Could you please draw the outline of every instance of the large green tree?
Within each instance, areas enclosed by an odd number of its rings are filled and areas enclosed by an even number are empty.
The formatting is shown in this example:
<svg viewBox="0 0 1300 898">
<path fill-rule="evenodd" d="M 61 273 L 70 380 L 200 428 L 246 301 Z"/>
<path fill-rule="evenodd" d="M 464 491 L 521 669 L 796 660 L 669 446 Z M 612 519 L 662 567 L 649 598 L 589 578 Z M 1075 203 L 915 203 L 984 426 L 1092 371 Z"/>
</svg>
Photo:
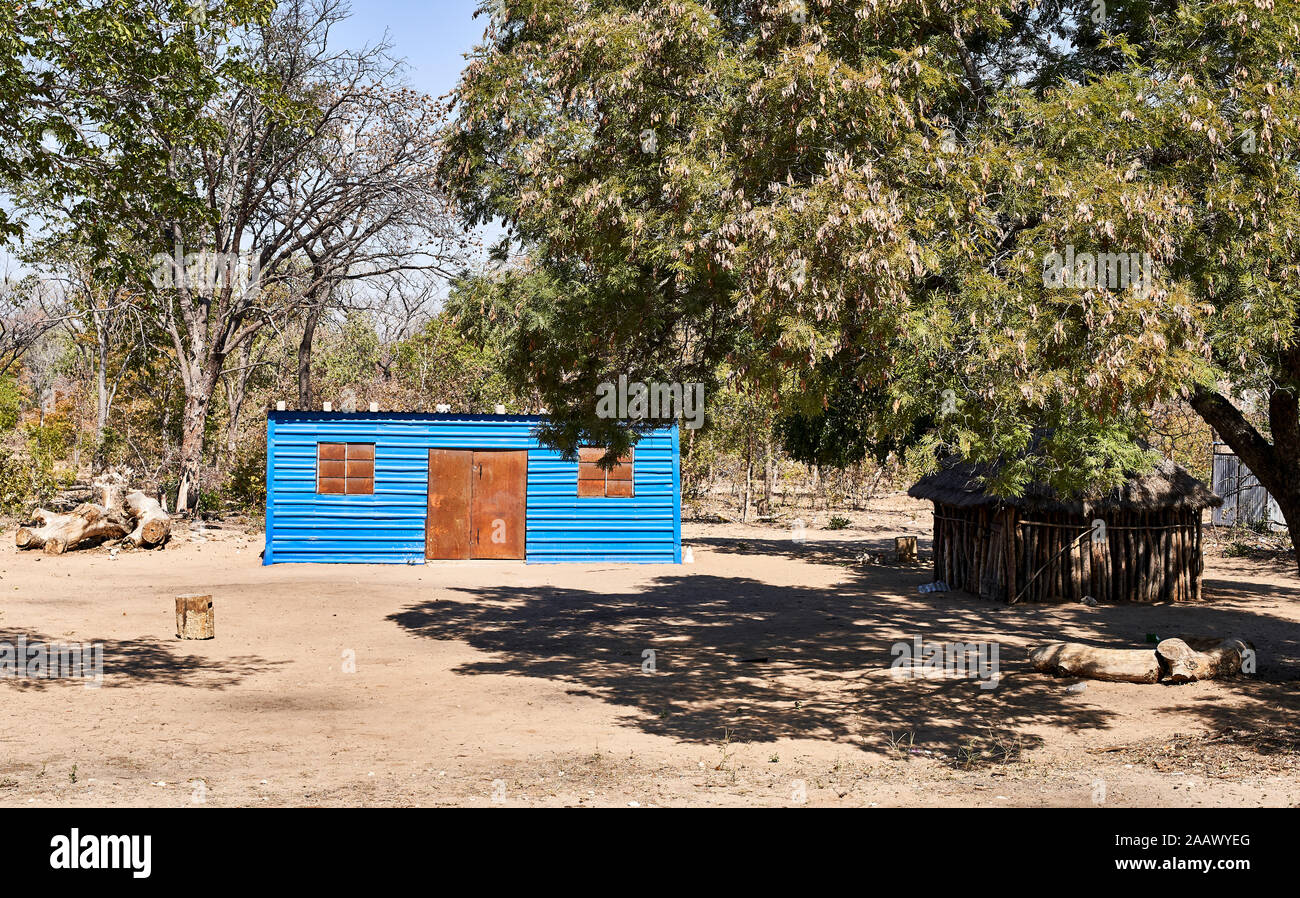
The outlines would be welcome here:
<svg viewBox="0 0 1300 898">
<path fill-rule="evenodd" d="M 30 260 L 34 236 L 76 254 L 110 297 L 127 285 L 143 292 L 157 311 L 180 306 L 174 294 L 150 289 L 157 254 L 181 247 L 181 240 L 211 228 L 217 209 L 230 202 L 216 166 L 203 173 L 198 190 L 188 161 L 203 151 L 215 156 L 231 137 L 227 122 L 214 111 L 215 99 L 236 85 L 261 97 L 265 105 L 281 108 L 291 105 L 272 76 L 251 62 L 245 52 L 247 30 L 270 21 L 272 0 L 47 0 L 40 2 L 3 2 L 0 18 L 0 186 L 10 203 L 0 219 L 0 237 L 24 242 Z M 202 403 L 188 402 L 178 510 L 192 509 L 207 397 Z M 188 400 L 220 374 L 221 362 L 201 369 L 190 363 L 177 338 L 177 357 Z M 225 323 L 219 299 L 208 296 L 193 302 L 194 317 Z M 204 355 L 203 333 L 189 332 L 189 356 Z M 162 330 L 175 339 L 177 328 Z"/>
<path fill-rule="evenodd" d="M 5 173 L 22 210 L 87 259 L 98 281 L 140 295 L 139 309 L 165 341 L 185 395 L 177 462 L 177 511 L 193 511 L 203 482 L 211 411 L 222 385 L 239 388 L 257 335 L 267 327 L 305 321 L 300 346 L 300 393 L 308 400 L 314 326 L 344 282 L 437 269 L 460 252 L 460 233 L 432 176 L 443 105 L 409 88 L 386 46 L 341 50 L 332 36 L 350 11 L 343 0 L 227 0 L 12 4 L 18 22 L 0 44 L 14 54 L 0 106 L 28 115 L 30 122 L 9 137 L 22 164 Z"/>
<path fill-rule="evenodd" d="M 568 436 L 617 440 L 593 415 L 594 383 L 619 373 L 696 375 L 722 361 L 778 389 L 783 409 L 813 423 L 828 412 L 869 446 L 921 426 L 922 439 L 982 459 L 1008 459 L 996 487 L 1012 494 L 1034 477 L 1078 493 L 1102 489 L 1142 462 L 1143 412 L 1154 403 L 1185 397 L 1219 431 L 1275 495 L 1300 539 L 1300 350 L 1296 345 L 1300 195 L 1296 63 L 1300 18 L 1294 0 L 948 0 L 641 3 L 611 0 L 511 0 L 493 5 L 487 40 L 469 60 L 457 92 L 459 116 L 443 171 L 472 220 L 500 220 L 530 264 L 487 281 L 467 310 L 509 322 L 524 365 Z M 1269 426 L 1254 427 L 1241 412 L 1243 394 L 1266 396 Z M 1102 278 L 1056 276 L 1063 258 Z M 845 414 L 859 396 L 863 414 Z"/>
<path fill-rule="evenodd" d="M 148 267 L 133 254 L 123 252 L 112 234 L 122 216 L 138 212 L 142 205 L 185 204 L 168 169 L 168 148 L 152 138 L 151 123 L 159 106 L 173 110 L 168 125 L 176 138 L 214 138 L 210 123 L 184 115 L 189 102 L 209 96 L 241 66 L 236 56 L 231 55 L 215 70 L 201 51 L 202 42 L 225 42 L 233 31 L 267 17 L 275 0 L 0 0 L 0 189 L 9 194 L 28 192 L 26 208 L 0 207 L 0 237 L 10 239 L 49 229 L 72 232 L 97 259 L 118 254 L 114 262 L 127 269 Z"/>
</svg>

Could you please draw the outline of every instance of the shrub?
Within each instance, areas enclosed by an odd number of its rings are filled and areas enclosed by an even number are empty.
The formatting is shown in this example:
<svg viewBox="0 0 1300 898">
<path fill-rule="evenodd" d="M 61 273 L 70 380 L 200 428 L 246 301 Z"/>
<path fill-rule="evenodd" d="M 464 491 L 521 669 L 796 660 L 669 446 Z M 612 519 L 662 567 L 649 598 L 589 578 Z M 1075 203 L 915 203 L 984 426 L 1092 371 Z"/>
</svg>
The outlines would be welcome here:
<svg viewBox="0 0 1300 898">
<path fill-rule="evenodd" d="M 11 514 L 23 514 L 47 500 L 74 479 L 71 472 L 60 472 L 55 464 L 63 449 L 63 434 L 33 422 L 10 434 L 0 449 L 0 512 Z"/>
<path fill-rule="evenodd" d="M 265 442 L 256 442 L 253 446 L 240 451 L 230 475 L 226 498 L 230 506 L 241 510 L 257 510 L 264 507 L 266 498 L 266 453 Z"/>
</svg>

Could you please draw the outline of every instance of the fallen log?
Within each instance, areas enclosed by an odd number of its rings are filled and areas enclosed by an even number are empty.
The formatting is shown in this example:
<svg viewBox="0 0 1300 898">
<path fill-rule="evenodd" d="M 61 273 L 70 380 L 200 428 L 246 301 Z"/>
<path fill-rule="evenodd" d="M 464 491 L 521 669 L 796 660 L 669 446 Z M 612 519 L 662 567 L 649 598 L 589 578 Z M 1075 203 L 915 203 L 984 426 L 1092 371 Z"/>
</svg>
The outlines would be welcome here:
<svg viewBox="0 0 1300 898">
<path fill-rule="evenodd" d="M 171 520 L 158 501 L 137 489 L 126 494 L 123 500 L 126 511 L 135 521 L 135 528 L 125 537 L 124 542 L 136 547 L 151 548 L 163 545 L 169 538 L 171 530 Z"/>
<path fill-rule="evenodd" d="M 121 515 L 97 505 L 87 503 L 78 506 L 45 538 L 44 550 L 47 555 L 59 555 L 86 542 L 121 538 L 129 532 L 128 521 Z"/>
<path fill-rule="evenodd" d="M 1030 655 L 1030 661 L 1035 670 L 1060 676 L 1073 676 L 1114 682 L 1155 683 L 1160 679 L 1161 668 L 1155 652 L 1150 649 L 1108 649 L 1074 643 L 1053 643 L 1033 650 Z"/>
<path fill-rule="evenodd" d="M 1162 680 L 1171 683 L 1181 683 L 1234 675 L 1242 671 L 1243 661 L 1253 650 L 1253 645 L 1238 639 L 1223 639 L 1215 637 L 1183 637 L 1166 639 L 1157 644 L 1155 651 L 1162 670 Z"/>
<path fill-rule="evenodd" d="M 15 538 L 16 546 L 20 549 L 36 549 L 43 548 L 50 537 L 56 534 L 67 521 L 70 516 L 39 507 L 32 515 L 33 525 L 21 527 L 17 530 Z"/>
</svg>

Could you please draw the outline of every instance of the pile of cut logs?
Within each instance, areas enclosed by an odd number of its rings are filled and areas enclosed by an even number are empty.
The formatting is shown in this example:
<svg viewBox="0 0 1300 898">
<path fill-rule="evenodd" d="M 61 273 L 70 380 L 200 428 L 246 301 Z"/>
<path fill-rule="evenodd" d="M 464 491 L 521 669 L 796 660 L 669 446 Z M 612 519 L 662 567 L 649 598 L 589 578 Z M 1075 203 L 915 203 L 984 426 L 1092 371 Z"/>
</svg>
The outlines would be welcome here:
<svg viewBox="0 0 1300 898">
<path fill-rule="evenodd" d="M 57 555 L 73 549 L 91 546 L 116 539 L 123 545 L 139 548 L 161 548 L 170 537 L 172 521 L 159 501 L 139 490 L 126 490 L 126 476 L 112 472 L 91 483 L 67 490 L 55 501 L 71 507 L 65 511 L 38 508 L 32 515 L 32 523 L 17 530 L 15 543 L 19 549 L 44 549 L 46 554 Z M 97 497 L 99 502 L 85 501 Z"/>
</svg>

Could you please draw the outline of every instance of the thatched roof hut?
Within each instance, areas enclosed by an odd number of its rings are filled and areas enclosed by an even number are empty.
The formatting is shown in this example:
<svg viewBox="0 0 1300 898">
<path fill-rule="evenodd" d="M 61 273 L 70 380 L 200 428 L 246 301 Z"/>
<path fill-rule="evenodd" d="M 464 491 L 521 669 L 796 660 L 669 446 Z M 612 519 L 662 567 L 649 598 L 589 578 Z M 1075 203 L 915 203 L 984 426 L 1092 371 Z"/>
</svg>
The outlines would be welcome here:
<svg viewBox="0 0 1300 898">
<path fill-rule="evenodd" d="M 985 484 L 997 469 L 951 457 L 937 471 L 921 479 L 909 491 L 909 495 L 934 502 L 934 545 L 935 577 L 953 588 L 1008 601 L 1078 601 L 1088 595 L 1100 601 L 1187 601 L 1200 599 L 1202 570 L 1201 511 L 1222 502 L 1204 483 L 1168 459 L 1145 473 L 1135 473 L 1110 493 L 1093 499 L 1063 499 L 1046 484 L 1031 484 L 1020 497 L 1000 497 L 987 491 Z"/>
</svg>

